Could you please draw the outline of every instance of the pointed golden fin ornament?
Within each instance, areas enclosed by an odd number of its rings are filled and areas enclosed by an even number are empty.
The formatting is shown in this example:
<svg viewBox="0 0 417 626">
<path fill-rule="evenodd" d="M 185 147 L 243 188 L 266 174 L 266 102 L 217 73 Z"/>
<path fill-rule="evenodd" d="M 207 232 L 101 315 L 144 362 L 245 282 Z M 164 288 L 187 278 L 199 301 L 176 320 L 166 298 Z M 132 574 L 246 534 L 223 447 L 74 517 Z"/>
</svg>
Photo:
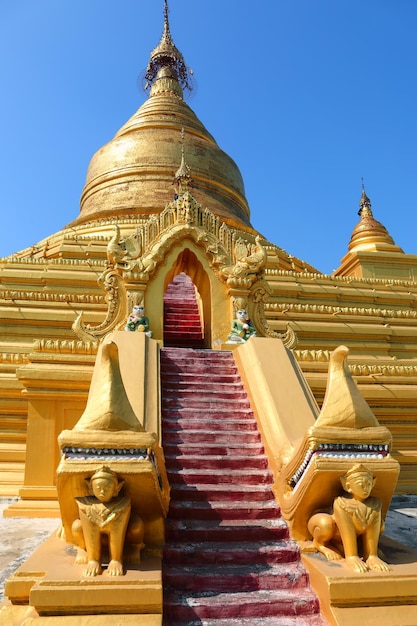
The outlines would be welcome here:
<svg viewBox="0 0 417 626">
<path fill-rule="evenodd" d="M 328 385 L 325 397 L 321 411 L 312 431 L 320 427 L 334 427 L 360 429 L 380 426 L 371 409 L 354 382 L 348 367 L 346 358 L 349 352 L 348 348 L 342 345 L 335 349 L 330 358 Z"/>
<path fill-rule="evenodd" d="M 124 431 L 129 430 L 137 432 L 144 430 L 133 410 L 125 390 L 120 371 L 117 345 L 111 342 L 103 345 L 99 374 L 91 386 L 86 408 L 83 414 L 73 430 L 78 431 L 92 430 L 115 431 Z"/>
</svg>

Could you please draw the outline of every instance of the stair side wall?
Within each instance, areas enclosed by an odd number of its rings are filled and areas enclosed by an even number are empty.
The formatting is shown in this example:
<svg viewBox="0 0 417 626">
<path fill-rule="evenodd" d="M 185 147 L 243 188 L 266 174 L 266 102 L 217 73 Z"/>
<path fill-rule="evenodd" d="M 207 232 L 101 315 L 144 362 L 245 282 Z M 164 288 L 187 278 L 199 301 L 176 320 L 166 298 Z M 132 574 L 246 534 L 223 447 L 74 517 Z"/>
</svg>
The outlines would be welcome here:
<svg viewBox="0 0 417 626">
<path fill-rule="evenodd" d="M 314 423 L 319 413 L 319 408 L 293 355 L 285 347 L 280 339 L 253 337 L 232 352 L 240 375 L 247 391 L 262 434 L 264 444 L 275 479 L 283 464 L 287 463 L 291 457 L 297 444 Z"/>
</svg>

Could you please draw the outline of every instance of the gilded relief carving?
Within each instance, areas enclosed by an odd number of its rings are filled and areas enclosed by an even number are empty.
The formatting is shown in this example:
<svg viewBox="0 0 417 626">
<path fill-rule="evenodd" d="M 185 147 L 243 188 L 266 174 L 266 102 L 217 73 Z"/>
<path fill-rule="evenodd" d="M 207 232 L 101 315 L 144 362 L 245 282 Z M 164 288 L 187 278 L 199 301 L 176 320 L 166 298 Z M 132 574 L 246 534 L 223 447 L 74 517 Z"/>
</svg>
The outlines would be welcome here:
<svg viewBox="0 0 417 626">
<path fill-rule="evenodd" d="M 240 236 L 236 241 L 234 249 L 234 265 L 228 266 L 222 268 L 222 274 L 227 277 L 229 284 L 241 284 L 245 278 L 250 286 L 266 265 L 267 257 L 266 249 L 261 245 L 259 236 L 255 236 L 255 243 L 249 243 Z"/>
</svg>

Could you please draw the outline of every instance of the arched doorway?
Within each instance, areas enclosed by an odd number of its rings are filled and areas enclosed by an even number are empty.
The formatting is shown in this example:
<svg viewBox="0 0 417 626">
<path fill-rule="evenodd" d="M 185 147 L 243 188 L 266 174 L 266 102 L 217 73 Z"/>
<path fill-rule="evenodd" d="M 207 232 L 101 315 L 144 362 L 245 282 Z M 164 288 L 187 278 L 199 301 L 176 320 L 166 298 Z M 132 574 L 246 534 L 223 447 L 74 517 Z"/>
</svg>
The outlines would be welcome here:
<svg viewBox="0 0 417 626">
<path fill-rule="evenodd" d="M 166 274 L 164 290 L 164 345 L 200 348 L 211 346 L 210 330 L 211 326 L 211 293 L 209 280 L 206 272 L 197 257 L 190 249 L 186 248 L 178 256 L 170 271 Z"/>
</svg>

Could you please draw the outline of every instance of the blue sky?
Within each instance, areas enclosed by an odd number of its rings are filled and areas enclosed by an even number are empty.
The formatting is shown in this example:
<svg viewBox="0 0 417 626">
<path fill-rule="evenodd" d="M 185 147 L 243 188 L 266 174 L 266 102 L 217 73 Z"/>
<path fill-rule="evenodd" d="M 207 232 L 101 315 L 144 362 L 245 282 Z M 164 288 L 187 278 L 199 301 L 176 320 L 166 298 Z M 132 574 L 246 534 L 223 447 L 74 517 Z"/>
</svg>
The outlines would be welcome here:
<svg viewBox="0 0 417 626">
<path fill-rule="evenodd" d="M 382 222 L 405 253 L 417 253 L 416 231 L 417 181 L 417 0 L 170 0 L 170 23 L 173 40 L 194 72 L 195 88 L 188 102 L 222 148 L 236 161 L 243 175 L 253 226 L 273 242 L 327 274 L 333 271 L 345 254 L 355 224 L 363 177 L 375 218 Z M 162 32 L 164 0 L 0 0 L 0 73 L 2 80 L 0 104 L 0 204 L 1 210 L 0 257 L 25 248 L 58 231 L 77 216 L 88 164 L 94 152 L 110 139 L 148 96 L 136 85 Z"/>
</svg>

